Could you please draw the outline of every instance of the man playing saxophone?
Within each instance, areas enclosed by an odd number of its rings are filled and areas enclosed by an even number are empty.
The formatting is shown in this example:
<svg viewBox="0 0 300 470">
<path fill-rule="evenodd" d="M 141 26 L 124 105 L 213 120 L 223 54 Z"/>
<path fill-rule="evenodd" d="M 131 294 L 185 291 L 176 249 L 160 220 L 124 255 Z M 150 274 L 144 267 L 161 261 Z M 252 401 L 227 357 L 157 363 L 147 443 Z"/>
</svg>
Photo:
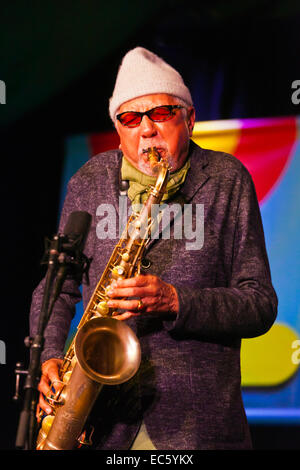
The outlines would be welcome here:
<svg viewBox="0 0 300 470">
<path fill-rule="evenodd" d="M 268 331 L 276 318 L 277 298 L 272 285 L 259 208 L 252 179 L 243 165 L 234 156 L 201 148 L 191 141 L 195 118 L 195 111 L 190 93 L 179 73 L 158 56 L 139 46 L 126 54 L 120 66 L 112 96 L 109 103 L 109 111 L 120 139 L 119 149 L 105 152 L 90 159 L 70 180 L 59 228 L 64 227 L 69 214 L 75 210 L 87 211 L 94 217 L 84 252 L 93 259 L 90 268 L 90 285 L 83 283 L 82 299 L 86 306 L 117 241 L 110 238 L 100 240 L 96 235 L 97 208 L 102 202 L 118 208 L 120 180 L 128 182 L 127 205 L 143 204 L 155 177 L 146 149 L 155 147 L 161 159 L 169 162 L 170 175 L 162 203 L 169 205 L 174 204 L 184 212 L 192 207 L 192 218 L 182 218 L 183 223 L 197 224 L 197 205 L 203 207 L 204 225 L 204 243 L 188 250 L 185 236 L 176 237 L 173 218 L 169 237 L 163 237 L 163 230 L 159 227 L 159 236 L 149 240 L 143 257 L 140 275 L 114 281 L 108 292 L 108 306 L 114 310 L 114 318 L 128 324 L 135 332 L 141 344 L 142 360 L 137 374 L 126 383 L 113 387 L 104 387 L 91 414 L 94 431 L 92 449 L 251 449 L 251 439 L 242 401 L 240 377 L 240 344 L 242 338 L 258 336 Z M 39 409 L 50 414 L 51 408 L 45 398 L 53 382 L 58 381 L 64 346 L 76 304 L 82 296 L 75 280 L 67 279 L 45 332 L 45 344 L 42 356 L 42 375 L 39 386 L 40 394 Z M 31 335 L 36 331 L 43 289 L 42 282 L 34 293 L 31 312 Z"/>
</svg>

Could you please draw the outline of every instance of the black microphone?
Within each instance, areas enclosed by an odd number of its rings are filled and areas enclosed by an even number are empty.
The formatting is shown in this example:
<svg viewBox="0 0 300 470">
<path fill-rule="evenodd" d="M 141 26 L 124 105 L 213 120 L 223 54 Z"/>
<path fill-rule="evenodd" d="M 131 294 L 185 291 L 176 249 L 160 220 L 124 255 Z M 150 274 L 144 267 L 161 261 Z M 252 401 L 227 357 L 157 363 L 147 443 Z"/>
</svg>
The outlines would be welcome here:
<svg viewBox="0 0 300 470">
<path fill-rule="evenodd" d="M 89 232 L 92 218 L 88 212 L 82 211 L 73 211 L 70 215 L 65 226 L 63 234 L 65 241 L 62 247 L 62 251 L 70 252 L 83 251 L 87 236 Z"/>
<path fill-rule="evenodd" d="M 57 299 L 61 291 L 64 282 L 68 275 L 76 280 L 80 285 L 83 273 L 84 273 L 88 276 L 87 272 L 90 261 L 83 253 L 84 246 L 89 232 L 92 218 L 88 212 L 80 211 L 75 211 L 70 214 L 63 232 L 59 237 L 61 241 L 60 245 L 59 254 L 57 260 L 59 264 L 54 285 L 49 313 L 50 314 Z"/>
</svg>

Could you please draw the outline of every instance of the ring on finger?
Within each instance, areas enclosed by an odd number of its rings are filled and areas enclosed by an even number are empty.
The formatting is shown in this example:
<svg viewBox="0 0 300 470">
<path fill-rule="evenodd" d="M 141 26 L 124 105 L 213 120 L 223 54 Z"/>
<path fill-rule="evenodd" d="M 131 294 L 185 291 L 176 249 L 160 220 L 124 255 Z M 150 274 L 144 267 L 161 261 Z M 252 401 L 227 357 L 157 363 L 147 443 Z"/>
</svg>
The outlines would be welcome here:
<svg viewBox="0 0 300 470">
<path fill-rule="evenodd" d="M 141 299 L 138 301 L 137 310 L 140 311 L 144 310 L 145 306 L 142 301 Z"/>
</svg>

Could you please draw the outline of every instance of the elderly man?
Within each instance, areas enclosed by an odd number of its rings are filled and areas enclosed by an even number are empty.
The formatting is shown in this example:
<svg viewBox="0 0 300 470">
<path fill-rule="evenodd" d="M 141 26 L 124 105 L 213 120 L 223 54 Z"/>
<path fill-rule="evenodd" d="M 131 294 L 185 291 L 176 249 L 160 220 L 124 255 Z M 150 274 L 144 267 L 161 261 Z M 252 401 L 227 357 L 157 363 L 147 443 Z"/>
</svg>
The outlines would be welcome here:
<svg viewBox="0 0 300 470">
<path fill-rule="evenodd" d="M 90 270 L 90 285 L 83 285 L 83 300 L 86 305 L 106 265 L 117 240 L 97 238 L 97 206 L 103 203 L 113 204 L 118 211 L 120 180 L 128 181 L 127 205 L 144 202 L 149 185 L 155 179 L 144 149 L 155 146 L 163 159 L 167 159 L 172 169 L 163 202 L 167 204 L 178 203 L 184 210 L 193 207 L 192 227 L 197 229 L 197 205 L 204 208 L 204 242 L 188 250 L 186 237 L 176 237 L 173 230 L 168 238 L 161 235 L 148 243 L 141 276 L 118 281 L 110 292 L 110 306 L 123 311 L 116 318 L 129 324 L 136 333 L 141 343 L 142 361 L 138 373 L 127 383 L 113 387 L 104 387 L 90 416 L 96 431 L 93 436 L 94 448 L 102 449 L 251 449 L 251 440 L 241 396 L 240 363 L 240 338 L 261 335 L 270 328 L 276 318 L 277 298 L 272 286 L 259 209 L 252 180 L 245 168 L 234 156 L 200 148 L 190 140 L 195 120 L 195 113 L 190 93 L 178 72 L 153 53 L 139 47 L 128 52 L 122 61 L 109 107 L 110 114 L 120 138 L 120 148 L 94 156 L 74 175 L 69 184 L 60 224 L 62 230 L 70 213 L 75 210 L 87 211 L 94 217 L 85 250 L 86 255 L 93 258 Z M 57 378 L 65 341 L 76 302 L 82 297 L 75 281 L 67 280 L 56 304 L 45 334 L 39 407 L 47 412 L 51 411 L 44 398 L 49 389 L 49 383 Z M 43 290 L 43 281 L 35 291 L 31 311 L 31 334 L 36 331 Z"/>
</svg>

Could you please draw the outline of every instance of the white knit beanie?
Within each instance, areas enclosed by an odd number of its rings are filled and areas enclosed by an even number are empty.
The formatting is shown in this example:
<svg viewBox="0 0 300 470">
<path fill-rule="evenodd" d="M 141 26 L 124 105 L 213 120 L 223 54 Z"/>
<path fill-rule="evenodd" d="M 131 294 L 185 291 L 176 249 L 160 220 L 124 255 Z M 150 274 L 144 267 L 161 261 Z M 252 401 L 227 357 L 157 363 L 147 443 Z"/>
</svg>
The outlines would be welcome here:
<svg viewBox="0 0 300 470">
<path fill-rule="evenodd" d="M 142 47 L 138 47 L 129 51 L 124 57 L 120 66 L 117 77 L 113 94 L 109 101 L 109 113 L 112 120 L 115 121 L 116 112 L 123 103 L 140 96 L 158 93 L 164 93 L 178 97 L 182 99 L 189 105 L 193 105 L 190 92 L 184 83 L 180 74 L 162 59 L 153 53 Z"/>
</svg>

